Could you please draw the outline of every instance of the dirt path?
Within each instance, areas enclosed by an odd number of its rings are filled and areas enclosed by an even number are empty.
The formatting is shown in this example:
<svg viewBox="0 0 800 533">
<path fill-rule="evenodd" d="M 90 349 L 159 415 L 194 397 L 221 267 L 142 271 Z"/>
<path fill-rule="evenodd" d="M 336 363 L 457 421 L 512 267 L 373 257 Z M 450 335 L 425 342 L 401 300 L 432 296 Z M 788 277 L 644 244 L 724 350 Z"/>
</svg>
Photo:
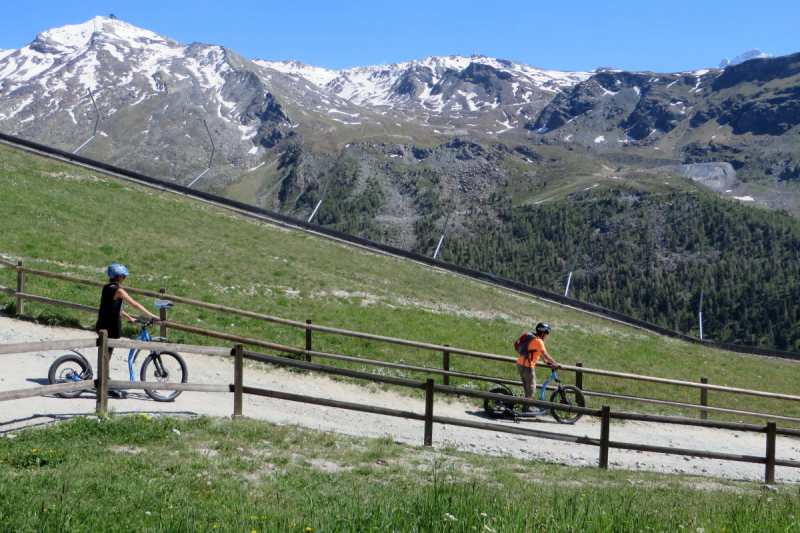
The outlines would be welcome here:
<svg viewBox="0 0 800 533">
<path fill-rule="evenodd" d="M 315 429 L 368 437 L 390 436 L 396 441 L 413 445 L 422 445 L 423 422 L 380 416 L 266 398 L 244 396 L 244 416 L 285 424 L 296 424 Z M 434 425 L 434 447 L 450 446 L 471 452 L 550 461 L 579 466 L 597 465 L 598 449 L 594 447 L 457 427 Z M 320 375 L 245 368 L 245 385 L 358 403 L 424 412 L 424 402 L 389 391 L 334 381 Z M 763 456 L 765 451 L 765 437 L 759 434 L 653 424 L 628 422 L 611 424 L 611 440 Z M 683 456 L 633 452 L 611 449 L 609 459 L 612 468 L 666 472 L 681 472 L 734 479 L 763 480 L 763 465 L 697 459 Z M 95 395 L 86 393 L 77 399 L 64 399 L 52 396 L 0 402 L 0 436 L 13 434 L 15 430 L 31 425 L 38 425 L 94 412 Z M 110 399 L 108 405 L 118 413 L 159 413 L 179 415 L 204 415 L 229 417 L 233 409 L 232 394 L 185 392 L 172 403 L 155 403 L 142 392 L 132 391 L 123 399 Z M 46 384 L 48 367 L 64 351 L 3 356 L 4 370 L 0 379 L 0 391 L 21 389 Z M 91 337 L 94 333 L 72 329 L 48 327 L 0 316 L 0 344 Z M 200 383 L 231 383 L 233 379 L 232 359 L 183 353 L 189 368 L 190 381 Z M 574 426 L 559 425 L 550 419 L 519 423 L 523 427 L 546 431 L 599 438 L 600 427 L 597 420 L 584 418 Z M 436 415 L 486 421 L 481 410 L 469 403 L 436 401 L 434 411 Z M 778 437 L 777 454 L 780 459 L 800 460 L 800 440 Z M 111 378 L 127 379 L 127 353 L 117 349 L 111 364 Z M 800 469 L 777 467 L 776 481 L 800 484 Z M 96 351 L 81 350 L 96 367 Z"/>
</svg>

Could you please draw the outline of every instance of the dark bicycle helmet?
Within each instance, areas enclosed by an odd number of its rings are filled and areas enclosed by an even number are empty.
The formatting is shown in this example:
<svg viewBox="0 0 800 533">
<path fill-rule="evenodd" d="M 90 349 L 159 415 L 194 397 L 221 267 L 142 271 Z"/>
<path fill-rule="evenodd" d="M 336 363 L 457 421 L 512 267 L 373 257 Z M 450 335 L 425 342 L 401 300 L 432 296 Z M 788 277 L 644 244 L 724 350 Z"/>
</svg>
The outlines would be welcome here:
<svg viewBox="0 0 800 533">
<path fill-rule="evenodd" d="M 129 272 L 125 266 L 121 264 L 113 264 L 108 267 L 107 272 L 107 276 L 109 279 L 113 279 L 119 276 L 129 276 Z"/>
<path fill-rule="evenodd" d="M 537 324 L 535 330 L 538 335 L 547 334 L 551 333 L 551 327 L 546 323 L 541 322 Z"/>
</svg>

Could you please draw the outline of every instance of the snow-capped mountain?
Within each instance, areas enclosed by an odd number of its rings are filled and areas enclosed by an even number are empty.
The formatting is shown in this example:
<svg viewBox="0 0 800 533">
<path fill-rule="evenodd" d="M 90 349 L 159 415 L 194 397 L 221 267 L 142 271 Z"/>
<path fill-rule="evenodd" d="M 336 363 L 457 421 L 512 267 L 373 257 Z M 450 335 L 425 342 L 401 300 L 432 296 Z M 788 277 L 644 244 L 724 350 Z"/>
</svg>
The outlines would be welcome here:
<svg viewBox="0 0 800 533">
<path fill-rule="evenodd" d="M 761 52 L 758 48 L 737 55 L 733 60 L 729 60 L 726 56 L 721 62 L 720 60 L 719 68 L 725 68 L 732 65 L 737 65 L 752 59 L 771 58 L 775 57 L 774 55 Z"/>
<path fill-rule="evenodd" d="M 16 50 L 0 50 L 0 130 L 72 152 L 80 147 L 82 155 L 187 185 L 206 169 L 213 149 L 212 169 L 197 187 L 219 191 L 237 190 L 237 199 L 288 211 L 307 208 L 318 183 L 331 173 L 359 177 L 353 191 L 363 190 L 367 179 L 380 179 L 394 205 L 415 213 L 418 204 L 407 205 L 409 187 L 404 176 L 394 176 L 394 164 L 417 165 L 427 158 L 445 197 L 455 193 L 468 202 L 484 202 L 500 184 L 535 177 L 544 158 L 531 147 L 555 144 L 575 158 L 576 146 L 594 152 L 637 150 L 670 154 L 670 161 L 718 162 L 720 128 L 728 123 L 734 135 L 745 134 L 779 136 L 800 124 L 796 108 L 795 74 L 800 69 L 794 56 L 749 62 L 745 60 L 766 55 L 757 50 L 737 56 L 728 68 L 665 74 L 604 69 L 588 72 L 549 71 L 516 62 L 479 56 L 432 57 L 389 65 L 330 70 L 292 61 L 249 60 L 222 45 L 185 44 L 115 19 L 98 17 L 87 22 L 45 31 L 31 43 Z M 742 94 L 761 99 L 755 107 L 737 96 L 740 84 L 760 83 L 763 77 L 785 79 L 769 98 L 747 88 Z M 793 158 L 782 154 L 769 175 L 800 175 Z M 745 157 L 755 143 L 727 148 L 737 170 L 751 161 Z M 706 128 L 714 146 L 697 145 L 696 130 Z M 347 159 L 357 160 L 358 172 L 338 170 Z M 503 161 L 512 161 L 509 171 L 503 170 Z M 91 136 L 99 116 L 97 135 Z"/>
<path fill-rule="evenodd" d="M 146 64 L 147 69 L 142 74 L 154 74 L 160 66 L 161 60 L 175 56 L 183 47 L 180 43 L 120 21 L 97 17 L 85 23 L 49 30 L 39 35 L 34 42 L 17 51 L 12 51 L 0 70 L 0 78 L 8 86 L 25 84 L 45 72 L 49 73 L 47 82 L 55 82 L 49 88 L 56 91 L 60 87 L 56 81 L 64 83 L 77 76 L 80 83 L 88 89 L 97 89 L 99 85 L 112 80 L 97 79 L 97 67 L 101 65 L 99 55 L 109 55 L 121 63 L 133 59 Z M 75 59 L 82 57 L 87 60 L 75 68 L 56 75 Z M 133 80 L 128 78 L 119 83 L 125 85 Z"/>
<path fill-rule="evenodd" d="M 409 107 L 415 104 L 428 111 L 438 113 L 446 111 L 476 110 L 484 106 L 495 108 L 499 105 L 500 95 L 495 95 L 494 101 L 480 101 L 478 93 L 447 90 L 447 85 L 458 79 L 459 75 L 472 66 L 474 70 L 501 74 L 500 79 L 509 79 L 511 87 L 511 99 L 517 105 L 529 103 L 542 91 L 556 93 L 569 88 L 591 76 L 592 72 L 563 72 L 543 70 L 520 63 L 475 55 L 469 58 L 460 56 L 434 57 L 382 66 L 357 67 L 334 71 L 311 66 L 295 61 L 274 62 L 255 60 L 257 64 L 294 76 L 302 77 L 341 97 L 360 105 L 375 107 Z"/>
<path fill-rule="evenodd" d="M 160 176 L 185 181 L 198 172 L 211 147 L 202 120 L 207 121 L 216 138 L 220 157 L 232 165 L 255 163 L 257 150 L 287 135 L 291 128 L 289 114 L 273 94 L 273 89 L 294 100 L 299 90 L 289 78 L 278 73 L 268 72 L 224 47 L 199 44 L 186 45 L 115 19 L 97 17 L 85 23 L 46 31 L 25 47 L 0 55 L 0 129 L 72 151 L 90 137 L 96 116 L 88 91 L 93 92 L 101 119 L 97 138 L 87 148 L 89 155 Z M 224 165 L 218 172 L 234 175 L 240 172 Z"/>
<path fill-rule="evenodd" d="M 294 62 L 250 61 L 224 47 L 195 43 L 187 45 L 116 19 L 97 17 L 85 23 L 47 30 L 21 49 L 0 51 L 0 130 L 73 151 L 90 137 L 97 116 L 88 91 L 95 98 L 101 119 L 97 136 L 82 153 L 159 176 L 186 182 L 202 169 L 211 145 L 202 123 L 205 119 L 218 143 L 216 155 L 227 163 L 211 173 L 225 181 L 240 172 L 235 166 L 256 166 L 264 151 L 292 134 L 307 131 L 326 132 L 332 129 L 373 127 L 391 134 L 403 134 L 410 128 L 429 128 L 432 134 L 457 134 L 471 130 L 493 135 L 517 129 L 534 119 L 554 96 L 593 75 L 588 72 L 570 73 L 541 70 L 520 63 L 484 57 L 434 57 L 384 66 L 362 67 L 333 71 Z"/>
</svg>

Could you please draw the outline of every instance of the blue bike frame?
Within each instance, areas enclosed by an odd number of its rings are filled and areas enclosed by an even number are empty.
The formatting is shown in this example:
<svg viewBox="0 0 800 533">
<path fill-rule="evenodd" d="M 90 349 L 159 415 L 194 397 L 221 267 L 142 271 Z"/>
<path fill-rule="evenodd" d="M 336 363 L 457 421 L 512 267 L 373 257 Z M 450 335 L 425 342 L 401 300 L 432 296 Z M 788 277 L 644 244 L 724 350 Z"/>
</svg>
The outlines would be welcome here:
<svg viewBox="0 0 800 533">
<path fill-rule="evenodd" d="M 128 364 L 130 376 L 130 381 L 137 381 L 134 368 L 134 364 L 136 359 L 137 349 L 131 349 L 129 353 L 128 360 Z M 148 342 L 152 340 L 147 330 L 143 328 L 141 334 L 134 340 Z"/>
<path fill-rule="evenodd" d="M 558 377 L 554 369 L 551 374 L 545 381 L 541 386 L 540 401 L 547 401 L 545 396 L 546 392 L 547 386 L 551 381 L 556 380 L 558 381 Z M 541 409 L 537 412 L 528 413 L 532 415 L 539 416 L 548 414 L 550 412 L 546 409 Z"/>
</svg>

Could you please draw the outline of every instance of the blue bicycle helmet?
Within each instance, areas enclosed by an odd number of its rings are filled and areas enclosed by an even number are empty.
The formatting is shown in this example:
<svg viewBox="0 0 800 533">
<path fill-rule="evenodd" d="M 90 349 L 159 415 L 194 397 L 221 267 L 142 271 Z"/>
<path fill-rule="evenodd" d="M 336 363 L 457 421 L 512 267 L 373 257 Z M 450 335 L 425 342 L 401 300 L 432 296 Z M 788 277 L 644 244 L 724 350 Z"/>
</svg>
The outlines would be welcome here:
<svg viewBox="0 0 800 533">
<path fill-rule="evenodd" d="M 121 264 L 113 264 L 108 267 L 107 272 L 107 276 L 110 280 L 119 276 L 129 276 L 129 272 L 125 266 Z"/>
</svg>

